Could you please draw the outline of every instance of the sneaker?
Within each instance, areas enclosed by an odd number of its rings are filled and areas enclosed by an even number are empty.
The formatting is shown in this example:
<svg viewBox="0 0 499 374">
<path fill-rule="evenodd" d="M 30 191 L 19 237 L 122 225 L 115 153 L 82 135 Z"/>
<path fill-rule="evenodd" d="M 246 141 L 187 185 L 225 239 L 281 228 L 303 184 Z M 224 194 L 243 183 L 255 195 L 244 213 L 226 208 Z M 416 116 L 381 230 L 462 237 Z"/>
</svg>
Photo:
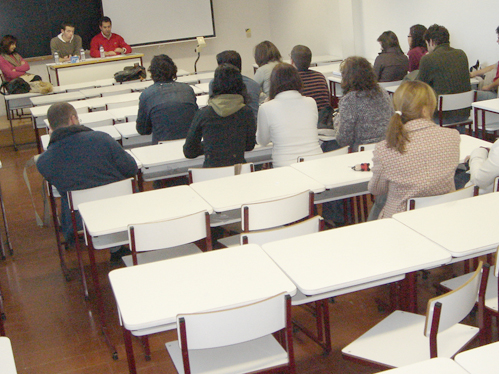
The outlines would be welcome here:
<svg viewBox="0 0 499 374">
<path fill-rule="evenodd" d="M 111 253 L 110 259 L 110 263 L 111 263 L 115 264 L 120 262 L 121 258 L 124 256 L 130 255 L 131 253 L 131 251 L 125 246 L 121 246 L 118 251 L 114 252 Z"/>
</svg>

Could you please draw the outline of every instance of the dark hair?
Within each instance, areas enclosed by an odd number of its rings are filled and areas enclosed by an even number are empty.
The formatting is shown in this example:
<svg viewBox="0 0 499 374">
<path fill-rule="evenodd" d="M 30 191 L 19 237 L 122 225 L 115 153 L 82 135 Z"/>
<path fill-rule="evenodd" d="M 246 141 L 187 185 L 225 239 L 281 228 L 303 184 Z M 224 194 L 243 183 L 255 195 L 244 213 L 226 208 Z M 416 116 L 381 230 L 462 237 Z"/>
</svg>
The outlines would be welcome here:
<svg viewBox="0 0 499 374">
<path fill-rule="evenodd" d="M 61 30 L 65 30 L 67 26 L 68 27 L 71 27 L 75 29 L 76 28 L 74 23 L 70 22 L 63 22 L 61 25 Z"/>
<path fill-rule="evenodd" d="M 290 55 L 296 67 L 299 71 L 303 71 L 307 70 L 310 66 L 311 61 L 312 57 L 312 52 L 308 47 L 301 45 L 296 45 L 292 50 Z"/>
<path fill-rule="evenodd" d="M 66 102 L 59 102 L 51 105 L 47 112 L 47 118 L 49 122 L 51 129 L 55 131 L 56 129 L 64 127 L 70 125 L 70 120 L 72 115 L 77 115 L 75 108 L 70 104 Z"/>
<path fill-rule="evenodd" d="M 448 30 L 445 27 L 435 24 L 431 26 L 430 26 L 425 33 L 424 36 L 425 41 L 429 42 L 431 40 L 437 45 L 448 43 L 450 38 Z"/>
<path fill-rule="evenodd" d="M 387 49 L 391 48 L 395 48 L 399 53 L 403 54 L 403 51 L 402 51 L 397 37 L 395 33 L 391 31 L 385 31 L 378 37 L 377 41 L 381 43 L 382 51 L 386 52 Z"/>
<path fill-rule="evenodd" d="M 176 65 L 170 57 L 164 54 L 154 56 L 151 62 L 149 69 L 152 78 L 154 82 L 167 82 L 172 81 L 176 79 L 177 69 Z"/>
<path fill-rule="evenodd" d="M 269 99 L 272 100 L 278 94 L 285 91 L 293 90 L 302 91 L 303 85 L 300 76 L 296 68 L 291 65 L 287 63 L 278 63 L 274 68 L 271 74 L 270 81 Z"/>
<path fill-rule="evenodd" d="M 212 98 L 224 94 L 235 94 L 243 96 L 244 103 L 248 103 L 248 97 L 246 89 L 241 73 L 237 67 L 231 64 L 226 63 L 219 65 L 215 71 L 214 78 L 212 86 L 212 93 L 209 98 Z"/>
<path fill-rule="evenodd" d="M 10 35 L 5 35 L 2 39 L 0 43 L 0 52 L 3 54 L 10 54 L 14 53 L 10 51 L 10 47 L 12 44 L 16 44 L 17 40 L 14 36 Z"/>
<path fill-rule="evenodd" d="M 102 26 L 103 23 L 107 23 L 108 22 L 112 24 L 112 22 L 110 18 L 106 16 L 104 16 L 99 19 L 99 26 Z"/>
<path fill-rule="evenodd" d="M 427 30 L 425 26 L 418 24 L 417 24 L 410 27 L 409 34 L 411 36 L 411 40 L 410 49 L 418 47 L 421 47 L 425 49 L 427 48 L 426 43 L 424 39 L 424 35 L 426 31 Z"/>
<path fill-rule="evenodd" d="M 499 25 L 496 29 L 496 33 L 499 34 Z"/>
<path fill-rule="evenodd" d="M 344 60 L 340 66 L 340 70 L 342 75 L 342 80 L 341 87 L 344 95 L 351 91 L 371 91 L 380 92 L 380 88 L 377 82 L 376 75 L 372 66 L 365 58 L 358 56 L 351 56 Z"/>
<path fill-rule="evenodd" d="M 241 57 L 239 53 L 233 50 L 226 50 L 216 55 L 217 63 L 219 65 L 221 65 L 225 63 L 230 64 L 236 67 L 241 71 L 242 69 L 242 64 Z"/>
<path fill-rule="evenodd" d="M 268 41 L 263 41 L 256 46 L 254 54 L 255 60 L 258 66 L 262 66 L 270 62 L 275 61 L 279 62 L 282 58 L 280 53 L 276 46 L 272 42 Z"/>
</svg>

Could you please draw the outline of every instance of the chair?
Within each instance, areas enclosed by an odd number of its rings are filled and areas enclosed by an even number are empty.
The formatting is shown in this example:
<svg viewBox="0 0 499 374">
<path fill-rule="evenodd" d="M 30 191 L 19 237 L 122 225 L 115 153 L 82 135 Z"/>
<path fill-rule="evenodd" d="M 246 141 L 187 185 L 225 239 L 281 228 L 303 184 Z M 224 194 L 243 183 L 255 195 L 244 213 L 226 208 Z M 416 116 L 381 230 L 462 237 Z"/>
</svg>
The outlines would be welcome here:
<svg viewBox="0 0 499 374">
<path fill-rule="evenodd" d="M 465 121 L 448 124 L 443 124 L 443 112 L 448 111 L 469 108 L 473 105 L 471 104 L 476 101 L 476 91 L 470 91 L 454 94 L 447 94 L 438 96 L 438 102 L 437 107 L 439 122 L 440 126 L 445 127 L 451 127 L 468 126 L 470 135 L 471 133 L 471 126 L 473 122 L 472 116 Z"/>
<path fill-rule="evenodd" d="M 69 191 L 67 192 L 69 206 L 73 228 L 75 244 L 82 280 L 84 288 L 85 299 L 88 299 L 88 289 L 85 276 L 81 254 L 76 214 L 79 204 L 92 201 L 113 197 L 121 196 L 133 193 L 135 189 L 134 184 L 134 178 L 129 178 L 124 180 L 96 187 L 81 190 Z M 110 248 L 118 242 L 127 241 L 119 233 L 118 235 L 104 236 L 98 241 L 94 241 L 94 248 L 97 249 Z"/>
<path fill-rule="evenodd" d="M 282 371 L 289 373 L 295 373 L 295 368 L 292 333 L 291 328 L 291 301 L 288 295 L 280 294 L 268 299 L 245 305 L 218 311 L 189 314 L 181 314 L 177 316 L 177 328 L 179 340 L 166 343 L 166 347 L 178 373 L 268 373 Z M 279 341 L 272 335 L 279 331 Z"/>
<path fill-rule="evenodd" d="M 370 143 L 372 144 L 367 144 L 359 145 L 358 151 L 360 152 L 363 151 L 374 150 L 377 143 Z"/>
<path fill-rule="evenodd" d="M 341 155 L 349 153 L 348 152 L 348 146 L 344 147 L 336 150 L 315 155 L 307 156 L 300 156 L 297 158 L 297 162 L 301 162 L 313 160 L 323 158 Z"/>
<path fill-rule="evenodd" d="M 237 175 L 247 173 L 254 172 L 254 167 L 253 163 L 247 163 L 243 164 L 237 164 L 232 166 L 211 168 L 192 168 L 188 170 L 189 184 L 194 183 L 215 179 Z"/>
<path fill-rule="evenodd" d="M 498 192 L 499 190 L 499 177 L 496 177 L 494 180 L 493 192 Z"/>
<path fill-rule="evenodd" d="M 477 336 L 483 337 L 483 309 L 485 288 L 489 270 L 488 264 L 484 265 L 480 263 L 477 269 L 469 280 L 459 288 L 446 294 L 428 300 L 426 316 L 396 310 L 382 321 L 342 350 L 343 357 L 355 361 L 360 361 L 376 367 L 400 367 L 436 357 L 452 357 Z M 467 316 L 474 306 L 478 296 L 479 300 L 478 322 L 479 328 L 458 323 Z"/>
<path fill-rule="evenodd" d="M 452 192 L 446 194 L 433 196 L 412 198 L 407 200 L 407 210 L 412 210 L 431 206 L 444 203 L 458 200 L 471 197 L 478 195 L 478 187 L 474 186 L 470 186 L 465 188 Z"/>
<path fill-rule="evenodd" d="M 311 218 L 314 214 L 314 193 L 309 191 L 305 191 L 300 193 L 293 195 L 268 201 L 248 204 L 244 204 L 241 208 L 241 222 L 242 232 L 246 233 L 258 230 L 262 230 L 286 225 L 300 220 L 304 218 Z M 239 245 L 240 239 L 240 235 L 235 235 L 220 239 L 219 238 L 218 243 L 227 247 Z"/>
</svg>

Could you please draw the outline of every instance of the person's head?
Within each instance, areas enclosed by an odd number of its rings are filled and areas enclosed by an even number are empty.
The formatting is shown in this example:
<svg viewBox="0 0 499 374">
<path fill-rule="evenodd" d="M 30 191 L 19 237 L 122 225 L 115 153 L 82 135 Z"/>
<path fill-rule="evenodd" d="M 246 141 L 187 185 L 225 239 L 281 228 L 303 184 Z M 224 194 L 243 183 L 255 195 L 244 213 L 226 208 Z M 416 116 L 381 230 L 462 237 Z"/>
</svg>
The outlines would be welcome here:
<svg viewBox="0 0 499 374">
<path fill-rule="evenodd" d="M 241 95 L 246 99 L 246 87 L 243 80 L 240 70 L 235 66 L 228 63 L 224 63 L 219 65 L 215 71 L 214 78 L 212 86 L 212 95 L 209 97 L 214 97 L 219 95 L 228 94 L 236 94 Z"/>
<path fill-rule="evenodd" d="M 69 41 L 73 38 L 75 30 L 75 27 L 73 23 L 65 22 L 61 24 L 61 29 L 62 37 L 65 41 Z"/>
<path fill-rule="evenodd" d="M 410 49 L 418 47 L 421 47 L 425 49 L 427 48 L 426 43 L 424 39 L 424 35 L 426 31 L 427 30 L 425 26 L 418 24 L 411 26 L 410 28 L 408 38 L 408 42 Z"/>
<path fill-rule="evenodd" d="M 342 81 L 341 85 L 344 95 L 351 91 L 369 91 L 374 90 L 378 93 L 380 90 L 376 75 L 371 64 L 365 58 L 358 56 L 351 56 L 344 60 L 340 66 L 340 70 L 342 77 Z"/>
<path fill-rule="evenodd" d="M 499 43 L 499 25 L 496 29 L 496 33 L 498 36 L 497 42 Z"/>
<path fill-rule="evenodd" d="M 14 36 L 10 35 L 5 35 L 2 39 L 0 43 L 0 52 L 3 54 L 11 54 L 15 51 L 16 47 L 17 40 Z"/>
<path fill-rule="evenodd" d="M 241 57 L 239 53 L 233 50 L 226 50 L 216 55 L 217 64 L 219 65 L 226 64 L 230 64 L 236 67 L 241 71 L 242 69 L 242 64 Z"/>
<path fill-rule="evenodd" d="M 67 127 L 74 125 L 79 125 L 78 115 L 75 108 L 70 104 L 66 102 L 59 102 L 51 105 L 47 112 L 47 117 L 49 124 L 51 130 L 54 131 L 60 128 Z"/>
<path fill-rule="evenodd" d="M 398 39 L 395 33 L 391 31 L 385 31 L 379 36 L 377 40 L 380 44 L 383 52 L 387 51 L 390 48 L 395 48 L 402 53 L 403 53 L 400 47 Z"/>
<path fill-rule="evenodd" d="M 99 20 L 99 27 L 102 33 L 108 38 L 111 36 L 112 24 L 111 20 L 109 17 L 105 16 Z"/>
<path fill-rule="evenodd" d="M 255 60 L 258 66 L 262 66 L 270 62 L 275 61 L 281 61 L 282 58 L 280 53 L 276 46 L 272 42 L 268 41 L 263 41 L 256 46 L 254 54 Z"/>
<path fill-rule="evenodd" d="M 175 80 L 177 77 L 177 67 L 171 58 L 164 54 L 154 56 L 151 62 L 149 69 L 152 78 L 154 82 L 167 82 Z"/>
<path fill-rule="evenodd" d="M 303 87 L 301 79 L 297 69 L 293 66 L 287 63 L 278 63 L 274 68 L 271 74 L 270 81 L 269 99 L 271 100 L 275 98 L 276 95 L 282 92 L 292 90 L 301 91 Z"/>
<path fill-rule="evenodd" d="M 448 30 L 445 27 L 435 24 L 428 28 L 424 35 L 424 40 L 426 41 L 428 52 L 432 52 L 435 48 L 437 46 L 445 43 L 449 43 L 450 37 Z"/>
<path fill-rule="evenodd" d="M 422 118 L 431 119 L 436 108 L 436 95 L 432 88 L 427 84 L 423 82 L 415 80 L 416 81 L 404 81 L 395 92 L 393 98 L 395 113 L 391 118 L 387 131 L 386 139 L 389 147 L 396 150 L 401 153 L 404 153 L 406 144 L 408 140 L 408 135 L 404 125 L 409 121 Z"/>
<path fill-rule="evenodd" d="M 308 47 L 301 45 L 296 45 L 292 50 L 290 56 L 293 64 L 299 71 L 303 71 L 307 70 L 310 66 L 311 61 L 312 57 L 312 52 Z"/>
</svg>

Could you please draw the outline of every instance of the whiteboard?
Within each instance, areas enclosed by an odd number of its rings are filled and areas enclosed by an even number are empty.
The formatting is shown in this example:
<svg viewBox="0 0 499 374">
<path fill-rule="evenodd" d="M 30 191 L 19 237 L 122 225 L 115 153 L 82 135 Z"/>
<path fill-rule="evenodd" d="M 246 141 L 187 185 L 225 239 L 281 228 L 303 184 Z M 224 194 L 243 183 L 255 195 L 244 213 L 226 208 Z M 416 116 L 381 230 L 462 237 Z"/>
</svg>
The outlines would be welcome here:
<svg viewBox="0 0 499 374">
<path fill-rule="evenodd" d="M 112 31 L 122 36 L 128 44 L 135 46 L 162 43 L 196 38 L 197 36 L 214 37 L 215 32 L 212 0 L 150 0 L 141 2 L 134 0 L 102 0 L 103 11 L 104 15 L 110 17 L 112 21 Z"/>
</svg>

